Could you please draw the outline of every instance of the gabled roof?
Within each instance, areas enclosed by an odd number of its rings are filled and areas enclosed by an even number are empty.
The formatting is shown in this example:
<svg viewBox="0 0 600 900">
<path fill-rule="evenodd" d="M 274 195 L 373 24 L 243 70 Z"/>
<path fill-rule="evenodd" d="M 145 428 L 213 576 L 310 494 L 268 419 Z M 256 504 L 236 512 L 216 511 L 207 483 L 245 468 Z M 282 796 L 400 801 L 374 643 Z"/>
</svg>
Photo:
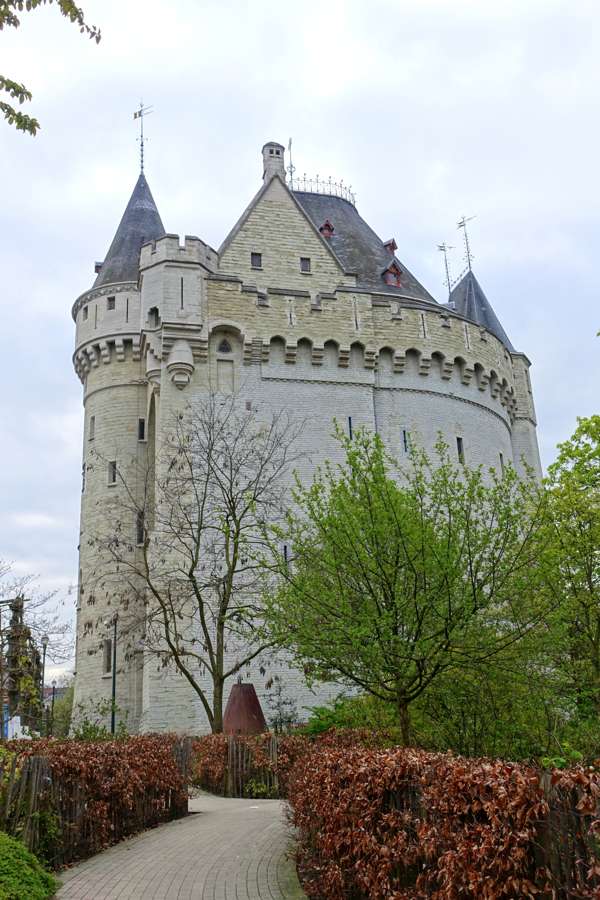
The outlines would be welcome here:
<svg viewBox="0 0 600 900">
<path fill-rule="evenodd" d="M 485 328 L 503 342 L 509 351 L 516 352 L 473 272 L 469 269 L 452 291 L 449 298 L 448 305 L 461 315 Z"/>
<path fill-rule="evenodd" d="M 285 181 L 277 172 L 265 181 L 221 244 L 218 251 L 220 258 L 244 225 L 252 212 L 269 188 L 275 179 L 281 184 L 302 217 L 306 220 L 307 224 L 319 239 L 328 252 L 335 260 L 341 272 L 346 272 L 343 262 L 336 254 L 331 242 L 323 236 L 296 196 L 295 192 L 291 192 Z"/>
<path fill-rule="evenodd" d="M 141 172 L 115 235 L 93 286 L 95 288 L 107 284 L 130 281 L 137 282 L 139 271 L 139 258 L 141 246 L 146 242 L 157 239 L 165 234 L 165 230 L 145 176 Z"/>
<path fill-rule="evenodd" d="M 350 202 L 340 197 L 294 190 L 293 194 L 318 230 L 328 218 L 334 227 L 334 232 L 330 238 L 326 239 L 346 270 L 357 274 L 359 287 L 436 303 L 434 299 L 405 266 L 386 247 L 384 243 L 362 218 Z M 402 271 L 402 287 L 396 287 L 385 284 L 381 275 L 394 261 Z"/>
</svg>

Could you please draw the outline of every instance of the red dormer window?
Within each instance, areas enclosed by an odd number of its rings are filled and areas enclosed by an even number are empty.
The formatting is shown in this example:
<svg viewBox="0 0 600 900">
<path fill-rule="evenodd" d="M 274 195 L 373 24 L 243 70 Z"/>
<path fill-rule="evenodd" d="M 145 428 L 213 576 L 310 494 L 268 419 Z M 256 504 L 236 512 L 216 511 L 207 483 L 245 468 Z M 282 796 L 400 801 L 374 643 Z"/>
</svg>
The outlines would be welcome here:
<svg viewBox="0 0 600 900">
<path fill-rule="evenodd" d="M 328 239 L 332 237 L 334 231 L 334 227 L 328 218 L 320 227 L 319 230 L 323 236 Z"/>
<path fill-rule="evenodd" d="M 385 242 L 384 243 L 385 248 L 393 255 L 397 249 L 397 245 L 394 238 L 391 238 Z"/>
<path fill-rule="evenodd" d="M 393 262 L 383 273 L 383 278 L 386 285 L 401 287 L 402 285 L 401 279 L 403 274 L 397 263 Z"/>
</svg>

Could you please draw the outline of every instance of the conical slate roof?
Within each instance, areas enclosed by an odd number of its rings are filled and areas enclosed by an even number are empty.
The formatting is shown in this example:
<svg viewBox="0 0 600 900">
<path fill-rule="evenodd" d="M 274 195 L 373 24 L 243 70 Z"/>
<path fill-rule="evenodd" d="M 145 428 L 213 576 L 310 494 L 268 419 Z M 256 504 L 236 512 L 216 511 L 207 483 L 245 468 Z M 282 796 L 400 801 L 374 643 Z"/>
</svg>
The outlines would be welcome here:
<svg viewBox="0 0 600 900">
<path fill-rule="evenodd" d="M 350 202 L 340 197 L 295 190 L 293 194 L 318 230 L 328 219 L 334 228 L 330 241 L 331 247 L 346 270 L 355 273 L 358 277 L 358 286 L 387 293 L 400 295 L 435 303 L 434 299 L 405 266 L 394 255 L 361 216 Z M 382 273 L 395 261 L 402 271 L 402 287 L 398 288 L 385 284 Z"/>
<path fill-rule="evenodd" d="M 138 278 L 140 249 L 144 243 L 164 236 L 165 230 L 143 171 L 139 177 L 105 259 L 94 283 L 94 287 L 114 283 L 130 281 L 136 282 Z"/>
<path fill-rule="evenodd" d="M 459 314 L 484 327 L 502 341 L 509 351 L 516 352 L 473 272 L 469 270 L 451 292 L 448 304 Z"/>
</svg>

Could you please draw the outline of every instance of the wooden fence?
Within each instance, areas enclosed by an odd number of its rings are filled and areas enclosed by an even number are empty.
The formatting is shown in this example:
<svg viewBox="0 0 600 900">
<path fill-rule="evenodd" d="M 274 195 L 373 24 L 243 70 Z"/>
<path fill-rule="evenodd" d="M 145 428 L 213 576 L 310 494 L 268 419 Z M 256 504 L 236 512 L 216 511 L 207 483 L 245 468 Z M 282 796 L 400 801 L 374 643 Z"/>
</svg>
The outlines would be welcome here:
<svg viewBox="0 0 600 900">
<path fill-rule="evenodd" d="M 230 797 L 258 797 L 275 798 L 279 796 L 279 780 L 277 768 L 277 755 L 278 739 L 276 735 L 272 735 L 261 749 L 268 759 L 267 765 L 256 763 L 254 750 L 241 739 L 231 735 L 228 740 L 228 756 L 226 776 L 224 787 L 224 795 Z"/>
<path fill-rule="evenodd" d="M 20 757 L 12 753 L 8 761 L 0 761 L 0 830 L 20 838 L 29 849 L 55 868 L 86 857 L 106 846 L 145 829 L 186 815 L 188 811 L 187 795 L 183 801 L 180 792 L 173 790 L 144 789 L 135 791 L 127 807 L 117 800 L 112 802 L 88 796 L 76 779 L 57 778 L 53 773 L 49 759 L 43 756 Z M 173 751 L 179 769 L 187 785 L 191 758 L 191 741 L 184 739 L 174 745 Z"/>
</svg>

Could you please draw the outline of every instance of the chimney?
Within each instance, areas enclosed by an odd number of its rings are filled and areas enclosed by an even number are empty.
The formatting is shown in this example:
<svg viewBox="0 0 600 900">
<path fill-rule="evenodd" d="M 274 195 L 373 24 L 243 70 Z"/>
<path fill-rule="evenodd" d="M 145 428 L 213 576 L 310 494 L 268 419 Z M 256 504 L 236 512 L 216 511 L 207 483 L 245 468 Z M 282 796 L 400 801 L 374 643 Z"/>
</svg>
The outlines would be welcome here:
<svg viewBox="0 0 600 900">
<path fill-rule="evenodd" d="M 284 147 L 276 142 L 268 142 L 262 147 L 263 165 L 263 181 L 268 181 L 273 175 L 277 174 L 285 181 Z"/>
</svg>

